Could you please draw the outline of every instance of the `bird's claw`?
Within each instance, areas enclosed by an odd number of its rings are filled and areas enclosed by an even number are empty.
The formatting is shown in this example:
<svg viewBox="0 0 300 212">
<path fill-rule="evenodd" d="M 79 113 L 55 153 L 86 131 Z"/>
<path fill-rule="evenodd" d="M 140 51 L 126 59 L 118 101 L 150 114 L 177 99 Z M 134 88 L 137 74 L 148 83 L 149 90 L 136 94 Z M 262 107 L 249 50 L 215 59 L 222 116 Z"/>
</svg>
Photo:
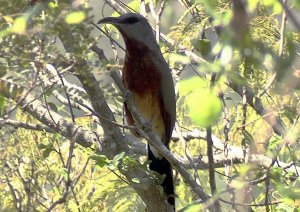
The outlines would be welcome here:
<svg viewBox="0 0 300 212">
<path fill-rule="evenodd" d="M 134 94 L 130 91 L 128 89 L 124 94 L 124 101 L 126 102 L 134 100 L 133 99 Z"/>
<path fill-rule="evenodd" d="M 145 120 L 144 124 L 143 122 L 142 130 L 144 131 L 148 129 L 151 129 L 152 128 L 151 121 L 149 120 Z"/>
</svg>

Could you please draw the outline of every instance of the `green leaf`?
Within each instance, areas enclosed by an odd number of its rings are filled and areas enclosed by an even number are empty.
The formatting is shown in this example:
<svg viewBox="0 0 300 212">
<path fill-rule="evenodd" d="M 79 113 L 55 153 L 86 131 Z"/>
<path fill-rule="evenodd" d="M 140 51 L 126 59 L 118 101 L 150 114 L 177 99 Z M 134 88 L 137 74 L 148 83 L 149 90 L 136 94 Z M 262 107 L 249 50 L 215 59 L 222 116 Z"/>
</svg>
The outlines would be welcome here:
<svg viewBox="0 0 300 212">
<path fill-rule="evenodd" d="M 209 84 L 208 81 L 205 80 L 199 77 L 194 77 L 190 78 L 183 80 L 179 82 L 179 95 L 183 97 L 191 93 L 195 90 L 201 88 L 207 88 Z"/>
<path fill-rule="evenodd" d="M 104 155 L 93 155 L 89 157 L 97 163 L 95 164 L 99 166 L 102 167 L 108 164 L 108 160 L 106 156 Z"/>
<path fill-rule="evenodd" d="M 269 175 L 272 180 L 273 183 L 280 186 L 282 182 L 282 179 L 280 178 L 283 178 L 285 173 L 282 168 L 277 167 L 273 167 L 271 170 L 270 175 Z"/>
<path fill-rule="evenodd" d="M 271 7 L 273 11 L 274 14 L 280 14 L 282 12 L 282 8 L 280 3 L 276 0 L 263 0 L 262 3 L 264 6 Z"/>
<path fill-rule="evenodd" d="M 255 10 L 259 4 L 260 0 L 252 0 L 247 2 L 247 6 L 250 12 L 251 10 L 251 12 L 255 11 Z"/>
<path fill-rule="evenodd" d="M 48 102 L 49 107 L 53 110 L 53 111 L 58 112 L 58 110 L 57 105 L 51 102 Z"/>
<path fill-rule="evenodd" d="M 252 166 L 248 164 L 243 164 L 238 168 L 240 168 L 239 171 L 239 176 L 246 176 L 249 172 L 250 171 Z"/>
<path fill-rule="evenodd" d="M 254 140 L 253 136 L 246 130 L 244 129 L 242 129 L 242 133 L 245 139 L 245 140 L 248 145 L 253 144 Z"/>
<path fill-rule="evenodd" d="M 189 205 L 185 210 L 184 208 L 184 212 L 197 212 L 202 211 L 203 208 L 201 204 L 193 204 Z"/>
<path fill-rule="evenodd" d="M 0 115 L 3 115 L 4 111 L 5 113 L 5 108 L 7 104 L 7 102 L 6 98 L 0 95 Z"/>
<path fill-rule="evenodd" d="M 295 7 L 297 10 L 300 10 L 300 1 L 296 1 L 298 0 L 294 1 Z"/>
<path fill-rule="evenodd" d="M 133 178 L 132 181 L 133 182 L 137 184 L 141 183 L 139 182 L 141 181 L 137 178 Z"/>
<path fill-rule="evenodd" d="M 244 188 L 246 184 L 245 182 L 237 179 L 236 180 L 232 180 L 231 183 L 231 187 L 238 190 Z"/>
<path fill-rule="evenodd" d="M 83 21 L 86 17 L 86 14 L 84 12 L 80 11 L 75 11 L 77 12 L 72 12 L 66 15 L 65 20 L 66 23 L 69 24 L 78 24 Z"/>
<path fill-rule="evenodd" d="M 58 7 L 58 2 L 56 1 L 52 2 L 52 1 L 48 3 L 48 6 L 53 9 Z"/>
<path fill-rule="evenodd" d="M 54 140 L 58 140 L 62 137 L 61 136 L 59 133 L 55 133 L 55 135 L 54 133 L 51 139 Z"/>
<path fill-rule="evenodd" d="M 190 59 L 186 56 L 180 54 L 172 53 L 168 53 L 170 54 L 166 54 L 166 58 L 167 58 L 171 66 L 173 66 L 178 63 L 181 64 L 188 64 L 190 63 Z"/>
<path fill-rule="evenodd" d="M 295 187 L 286 186 L 284 187 L 280 185 L 279 185 L 276 187 L 278 192 L 285 197 L 291 199 L 300 199 L 300 189 L 294 188 Z"/>
<path fill-rule="evenodd" d="M 206 73 L 210 73 L 215 72 L 213 73 L 221 72 L 223 69 L 221 62 L 218 60 L 216 61 L 211 62 L 213 63 L 205 63 L 198 67 L 198 71 L 201 72 Z"/>
<path fill-rule="evenodd" d="M 238 85 L 243 85 L 247 84 L 247 80 L 237 73 L 236 73 L 232 71 L 228 71 L 227 74 L 228 79 L 231 81 L 232 81 Z"/>
<path fill-rule="evenodd" d="M 204 0 L 196 0 L 195 2 L 199 3 L 203 5 L 207 11 L 208 12 L 214 12 L 215 8 L 216 10 L 217 4 L 217 0 L 212 0 L 208 1 Z"/>
<path fill-rule="evenodd" d="M 217 120 L 221 112 L 222 106 L 221 101 L 218 96 L 214 94 L 211 90 L 208 89 L 209 81 L 203 79 L 199 77 L 193 77 L 188 79 L 180 81 L 179 86 L 179 95 L 184 98 L 188 108 L 188 113 L 192 121 L 196 124 L 202 127 L 208 127 Z"/>
<path fill-rule="evenodd" d="M 123 153 L 118 154 L 115 156 L 114 157 L 112 161 L 114 162 L 118 162 L 119 161 L 123 158 L 124 158 L 125 154 L 125 152 L 121 152 Z"/>
<path fill-rule="evenodd" d="M 0 71 L 0 78 L 6 75 L 7 71 L 6 70 L 1 68 Z M 1 34 L 1 31 L 0 33 Z M 1 38 L 1 35 L 0 36 Z"/>
<path fill-rule="evenodd" d="M 43 157 L 45 160 L 48 156 L 49 158 L 50 153 L 54 150 L 52 149 L 48 148 L 50 149 L 45 149 L 43 152 Z"/>
<path fill-rule="evenodd" d="M 191 119 L 194 123 L 202 127 L 207 127 L 212 125 L 219 117 L 221 113 L 222 108 L 222 104 L 221 101 L 218 96 L 217 96 L 207 89 L 196 89 L 196 90 L 186 97 L 186 103 L 188 107 L 188 112 Z"/>
<path fill-rule="evenodd" d="M 294 122 L 294 118 L 296 117 L 297 112 L 297 108 L 289 106 L 284 106 L 284 111 L 283 109 L 282 116 L 283 114 L 286 118 L 287 117 L 291 124 L 295 123 Z"/>
<path fill-rule="evenodd" d="M 273 150 L 277 148 L 277 146 L 283 142 L 282 139 L 272 138 L 271 138 L 269 142 L 268 149 Z"/>
<path fill-rule="evenodd" d="M 125 156 L 122 161 L 124 165 L 132 167 L 136 166 L 135 167 L 139 165 L 139 163 L 136 158 L 135 158 L 132 156 Z"/>
<path fill-rule="evenodd" d="M 211 51 L 211 44 L 209 40 L 207 39 L 194 39 L 190 42 L 192 42 L 192 44 L 198 52 L 200 52 L 201 55 L 206 58 L 209 55 Z"/>
<path fill-rule="evenodd" d="M 60 173 L 63 177 L 66 181 L 68 178 L 68 172 L 67 168 L 62 168 Z"/>
<path fill-rule="evenodd" d="M 51 143 L 47 144 L 44 144 L 42 143 L 38 145 L 38 149 L 42 150 L 43 152 L 42 154 L 44 159 L 47 159 L 45 158 L 49 157 L 50 153 L 53 151 L 54 151 L 53 145 Z"/>
<path fill-rule="evenodd" d="M 118 166 L 114 165 L 116 164 L 110 163 L 107 165 L 107 168 L 113 171 L 114 171 L 118 170 Z"/>
</svg>

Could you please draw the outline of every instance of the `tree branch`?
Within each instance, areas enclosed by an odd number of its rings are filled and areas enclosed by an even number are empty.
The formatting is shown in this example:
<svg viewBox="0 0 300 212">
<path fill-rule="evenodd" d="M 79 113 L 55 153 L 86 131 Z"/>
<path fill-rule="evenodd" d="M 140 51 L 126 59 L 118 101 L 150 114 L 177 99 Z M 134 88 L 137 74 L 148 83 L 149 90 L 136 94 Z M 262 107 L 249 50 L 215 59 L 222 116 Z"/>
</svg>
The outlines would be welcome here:
<svg viewBox="0 0 300 212">
<path fill-rule="evenodd" d="M 182 162 L 178 161 L 162 143 L 157 135 L 153 132 L 152 127 L 147 124 L 145 120 L 142 119 L 136 107 L 132 98 L 132 95 L 128 93 L 128 98 L 127 96 L 126 102 L 132 115 L 138 126 L 138 129 L 140 133 L 151 145 L 152 146 L 157 149 L 157 151 L 165 157 L 182 176 L 186 182 L 190 185 L 193 191 L 197 196 L 200 199 L 204 201 L 208 200 L 210 197 L 206 194 L 201 186 L 196 183 L 196 182 L 190 174 L 180 165 L 181 163 Z M 115 81 L 122 93 L 127 93 L 127 92 L 118 75 L 112 73 L 112 77 Z"/>
<path fill-rule="evenodd" d="M 128 153 L 130 149 L 126 143 L 126 137 L 122 133 L 120 129 L 115 123 L 114 115 L 108 106 L 103 92 L 93 74 L 91 69 L 83 58 L 76 57 L 76 64 L 74 68 L 78 78 L 82 84 L 84 89 L 88 95 L 95 113 L 100 115 L 99 121 L 104 132 L 104 139 L 102 142 L 103 148 L 105 148 L 104 154 L 111 159 L 116 155 L 124 152 Z M 125 176 L 132 187 L 142 199 L 146 205 L 148 211 L 168 211 L 169 207 L 163 195 L 161 194 L 159 186 L 153 184 L 151 179 L 142 166 L 138 165 L 133 167 L 129 167 L 126 169 L 119 167 L 119 171 Z M 70 31 L 69 31 L 59 33 L 59 37 L 67 51 L 71 53 L 78 49 L 78 44 Z M 136 183 L 131 179 L 136 179 L 137 177 L 140 181 L 140 183 Z M 75 41 L 71 43 L 67 41 L 70 40 Z M 70 28 L 66 27 L 66 31 Z M 153 204 L 154 201 L 157 204 Z"/>
<path fill-rule="evenodd" d="M 5 127 L 3 126 L 8 125 L 17 128 L 21 128 L 33 130 L 40 131 L 45 131 L 49 133 L 54 133 L 56 132 L 52 129 L 46 126 L 38 124 L 25 123 L 23 122 L 10 119 L 6 119 L 0 118 L 0 128 Z"/>
<path fill-rule="evenodd" d="M 230 76 L 228 78 L 227 85 L 230 87 L 237 93 L 242 97 L 243 95 L 243 89 L 245 89 L 244 93 L 245 93 L 247 103 L 255 110 L 257 114 L 258 114 L 272 127 L 274 132 L 278 135 L 280 136 L 284 136 L 285 134 L 285 126 L 284 124 L 279 117 L 267 110 L 264 106 L 261 101 L 253 92 L 250 87 L 247 83 L 243 81 L 243 85 L 240 83 L 235 82 L 235 81 L 234 77 Z M 243 79 L 242 78 L 242 77 L 236 73 L 235 72 L 236 77 Z"/>
<path fill-rule="evenodd" d="M 300 24 L 299 20 L 291 11 L 284 2 L 284 0 L 277 0 L 281 5 L 287 14 L 291 21 L 294 25 L 299 32 L 300 30 Z"/>
<path fill-rule="evenodd" d="M 54 131 L 58 132 L 68 139 L 75 139 L 76 143 L 80 144 L 80 145 L 85 147 L 89 147 L 93 144 L 101 144 L 98 146 L 98 150 L 102 151 L 102 142 L 99 138 L 101 137 L 96 133 L 88 130 L 81 126 L 76 125 L 69 121 L 68 120 L 52 110 L 50 110 L 39 100 L 35 98 L 30 94 L 27 94 L 27 90 L 16 85 L 10 82 L 5 81 L 0 78 L 0 93 L 7 98 L 10 98 L 19 103 L 19 105 L 23 110 L 27 112 Z M 23 98 L 25 93 L 27 98 Z"/>
</svg>

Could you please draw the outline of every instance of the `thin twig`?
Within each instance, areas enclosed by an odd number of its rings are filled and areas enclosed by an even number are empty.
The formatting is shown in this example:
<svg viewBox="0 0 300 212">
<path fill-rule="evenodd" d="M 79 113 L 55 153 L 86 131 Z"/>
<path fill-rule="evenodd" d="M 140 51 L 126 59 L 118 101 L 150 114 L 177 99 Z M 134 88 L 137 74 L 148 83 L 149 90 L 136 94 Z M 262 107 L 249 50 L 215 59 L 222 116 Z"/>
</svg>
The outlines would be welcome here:
<svg viewBox="0 0 300 212">
<path fill-rule="evenodd" d="M 226 105 L 225 99 L 223 94 L 221 97 L 221 99 L 223 103 L 224 123 L 225 121 L 224 132 L 224 136 L 225 138 L 224 143 L 224 147 L 223 154 L 224 152 L 225 161 L 229 160 L 228 159 L 229 147 L 228 149 L 229 136 L 230 126 L 229 111 Z M 236 198 L 235 195 L 235 191 L 232 189 L 230 189 L 231 179 L 232 178 L 226 177 L 227 184 L 226 185 L 231 197 L 231 201 L 234 203 Z M 224 166 L 224 172 L 227 177 L 229 174 L 230 169 L 230 165 L 227 161 Z M 232 207 L 235 211 L 236 210 L 235 203 L 234 205 L 233 203 Z M 232 164 L 232 161 L 231 162 Z"/>
<path fill-rule="evenodd" d="M 266 212 L 269 212 L 270 211 L 269 204 L 270 204 L 269 201 L 269 190 L 270 182 L 269 171 L 268 169 L 266 178 L 265 183 L 265 206 Z"/>
<path fill-rule="evenodd" d="M 182 133 L 179 126 L 178 125 L 177 123 L 175 126 L 175 129 L 178 134 L 179 138 L 183 143 L 185 147 L 185 152 L 186 156 L 194 171 L 194 176 L 197 182 L 200 183 L 201 181 L 200 182 L 200 177 L 197 171 L 197 169 L 196 164 L 195 164 L 191 154 L 189 150 L 187 141 L 186 141 L 182 135 Z"/>
<path fill-rule="evenodd" d="M 281 22 L 280 35 L 279 47 L 279 51 L 278 53 L 279 57 L 282 57 L 283 52 L 284 48 L 285 40 L 285 35 L 284 35 L 286 27 L 287 19 L 287 14 L 285 9 L 282 12 Z M 284 9 L 285 7 L 286 9 L 287 5 L 287 0 L 283 0 Z"/>
<path fill-rule="evenodd" d="M 43 131 L 51 133 L 52 133 L 56 132 L 52 129 L 46 126 L 40 124 L 36 124 L 24 123 L 25 122 L 9 119 L 4 119 L 0 118 L 0 128 L 1 128 L 6 125 L 12 126 L 16 128 L 21 128 L 33 130 L 39 131 Z"/>
<path fill-rule="evenodd" d="M 10 182 L 8 175 L 7 176 L 6 172 L 4 172 L 5 178 L 6 176 L 6 181 L 11 193 L 14 200 L 13 202 L 15 203 L 15 207 L 18 212 L 21 212 L 22 211 L 21 207 L 22 205 L 20 203 L 20 199 L 16 196 L 18 196 L 16 193 L 16 191 L 12 184 Z"/>
<path fill-rule="evenodd" d="M 242 125 L 241 129 L 242 131 L 246 131 L 246 126 L 247 112 L 247 105 L 246 94 L 246 90 L 245 86 L 243 86 L 242 103 L 242 112 L 243 110 L 242 119 Z M 247 141 L 247 139 L 244 133 L 242 133 L 242 145 L 244 156 L 244 161 L 247 162 L 247 153 L 249 153 L 249 141 Z"/>
<path fill-rule="evenodd" d="M 299 20 L 290 10 L 287 6 L 287 5 L 284 4 L 284 1 L 280 0 L 277 0 L 281 5 L 286 12 L 291 21 L 299 32 L 300 30 L 300 24 Z"/>
<path fill-rule="evenodd" d="M 235 205 L 244 206 L 259 207 L 264 207 L 266 206 L 265 203 L 258 204 L 254 204 L 240 203 L 235 203 Z M 220 201 L 224 203 L 232 205 L 233 203 L 228 201 L 221 198 L 219 198 Z M 276 205 L 282 203 L 282 201 L 278 201 L 274 202 L 271 202 L 267 205 Z"/>
<path fill-rule="evenodd" d="M 91 24 L 105 35 L 112 41 L 114 42 L 112 43 L 115 43 L 118 47 L 124 51 L 125 51 L 125 48 L 122 46 L 113 38 L 107 33 L 94 23 Z"/>
<path fill-rule="evenodd" d="M 285 36 L 284 36 L 287 20 L 287 14 L 285 8 L 282 13 L 281 21 L 280 34 L 279 46 L 279 50 L 278 54 L 281 59 L 283 53 L 285 41 Z M 277 74 L 277 72 L 275 72 L 272 76 L 269 81 L 266 85 L 264 89 L 258 94 L 258 98 L 259 98 L 265 94 L 269 89 L 274 82 L 276 78 Z M 286 8 L 287 5 L 287 0 L 283 0 L 283 3 Z"/>
<path fill-rule="evenodd" d="M 212 130 L 211 126 L 210 126 L 206 128 L 207 137 L 206 135 L 207 147 L 207 153 L 209 165 L 209 182 L 212 195 L 213 196 L 217 194 L 217 190 L 215 178 L 214 162 L 213 145 L 212 134 Z M 210 84 L 210 88 L 212 89 L 214 87 L 217 75 L 215 74 L 217 73 L 212 73 L 211 75 Z M 213 204 L 216 211 L 221 211 L 221 207 L 219 201 L 216 199 Z"/>
</svg>

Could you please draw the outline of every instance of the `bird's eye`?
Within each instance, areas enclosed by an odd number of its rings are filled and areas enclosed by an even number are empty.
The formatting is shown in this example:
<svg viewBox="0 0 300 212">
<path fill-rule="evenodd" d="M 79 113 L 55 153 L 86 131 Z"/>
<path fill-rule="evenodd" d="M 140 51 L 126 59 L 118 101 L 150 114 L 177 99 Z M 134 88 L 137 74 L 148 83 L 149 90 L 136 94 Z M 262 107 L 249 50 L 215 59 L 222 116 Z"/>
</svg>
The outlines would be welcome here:
<svg viewBox="0 0 300 212">
<path fill-rule="evenodd" d="M 130 17 L 126 19 L 126 22 L 129 24 L 133 24 L 139 21 L 138 20 L 138 19 L 134 17 Z"/>
</svg>

